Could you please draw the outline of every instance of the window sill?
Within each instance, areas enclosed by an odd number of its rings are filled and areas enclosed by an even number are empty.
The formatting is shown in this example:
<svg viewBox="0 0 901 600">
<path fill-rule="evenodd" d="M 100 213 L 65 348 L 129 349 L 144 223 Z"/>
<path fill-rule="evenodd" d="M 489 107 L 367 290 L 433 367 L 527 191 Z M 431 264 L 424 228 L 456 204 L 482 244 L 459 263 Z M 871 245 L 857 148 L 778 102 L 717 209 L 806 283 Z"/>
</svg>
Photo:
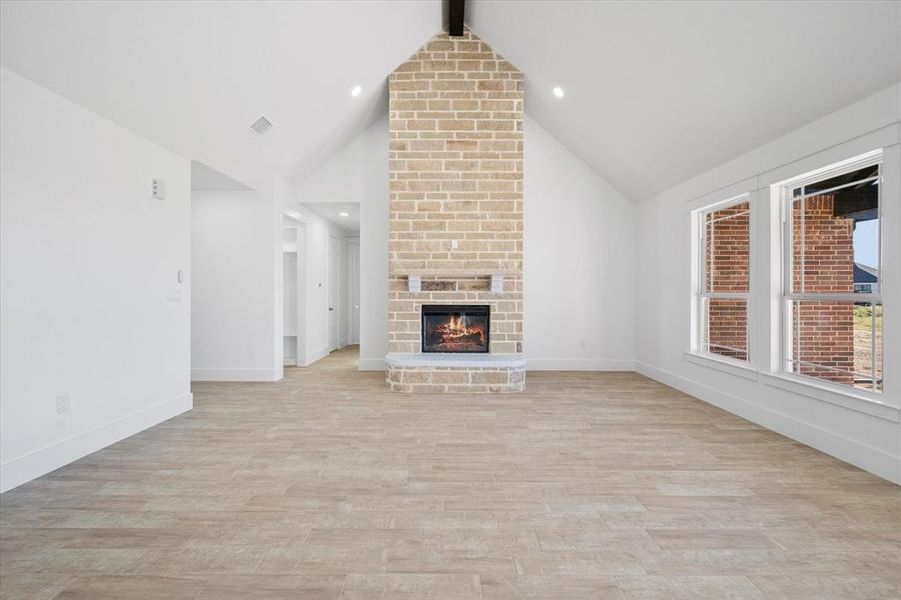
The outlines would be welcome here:
<svg viewBox="0 0 901 600">
<path fill-rule="evenodd" d="M 847 390 L 826 384 L 822 384 L 809 378 L 788 374 L 775 374 L 761 373 L 762 379 L 766 385 L 852 410 L 897 423 L 901 422 L 901 409 L 885 402 L 881 396 L 860 390 Z"/>
<path fill-rule="evenodd" d="M 761 381 L 766 385 L 799 395 L 835 405 L 851 410 L 896 423 L 901 423 L 901 408 L 886 403 L 881 396 L 860 390 L 847 390 L 821 383 L 811 379 L 788 374 L 774 374 L 757 371 L 754 367 L 731 360 L 693 352 L 683 352 L 683 358 L 688 362 L 713 369 L 753 381 Z"/>
<path fill-rule="evenodd" d="M 692 352 L 684 352 L 684 359 L 689 362 L 702 366 L 715 369 L 753 381 L 757 381 L 758 377 L 758 372 L 751 365 L 744 362 L 702 353 Z"/>
</svg>

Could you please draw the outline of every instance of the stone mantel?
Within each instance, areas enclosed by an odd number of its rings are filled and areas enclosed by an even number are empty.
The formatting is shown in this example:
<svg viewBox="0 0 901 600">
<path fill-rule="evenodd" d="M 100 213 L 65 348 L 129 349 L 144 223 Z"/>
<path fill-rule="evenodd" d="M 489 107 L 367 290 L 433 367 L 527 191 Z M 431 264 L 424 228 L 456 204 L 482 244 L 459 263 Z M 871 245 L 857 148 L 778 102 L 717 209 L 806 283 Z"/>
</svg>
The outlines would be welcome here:
<svg viewBox="0 0 901 600">
<path fill-rule="evenodd" d="M 390 367 L 404 368 L 421 367 L 450 367 L 503 368 L 526 369 L 526 360 L 523 354 L 457 353 L 387 353 L 386 358 L 386 364 Z"/>
<path fill-rule="evenodd" d="M 520 271 L 516 269 L 489 269 L 485 268 L 475 269 L 452 269 L 440 268 L 436 269 L 424 268 L 390 268 L 389 273 L 392 276 L 403 277 L 412 275 L 416 275 L 424 277 L 433 277 L 445 279 L 464 278 L 489 278 L 493 275 L 512 276 L 519 275 Z"/>
</svg>

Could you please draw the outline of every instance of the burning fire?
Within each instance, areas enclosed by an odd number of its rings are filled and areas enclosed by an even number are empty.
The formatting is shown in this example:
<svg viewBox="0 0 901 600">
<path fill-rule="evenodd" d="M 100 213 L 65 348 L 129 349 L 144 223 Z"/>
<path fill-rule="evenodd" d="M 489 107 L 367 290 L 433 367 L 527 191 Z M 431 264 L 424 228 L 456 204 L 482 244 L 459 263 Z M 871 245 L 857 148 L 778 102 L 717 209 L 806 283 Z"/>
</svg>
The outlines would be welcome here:
<svg viewBox="0 0 901 600">
<path fill-rule="evenodd" d="M 462 338 L 473 338 L 477 336 L 480 344 L 484 343 L 484 331 L 480 323 L 474 326 L 468 325 L 466 316 L 462 315 L 453 315 L 449 317 L 448 321 L 436 327 L 434 331 L 441 336 L 443 342 L 452 342 L 460 340 Z"/>
</svg>

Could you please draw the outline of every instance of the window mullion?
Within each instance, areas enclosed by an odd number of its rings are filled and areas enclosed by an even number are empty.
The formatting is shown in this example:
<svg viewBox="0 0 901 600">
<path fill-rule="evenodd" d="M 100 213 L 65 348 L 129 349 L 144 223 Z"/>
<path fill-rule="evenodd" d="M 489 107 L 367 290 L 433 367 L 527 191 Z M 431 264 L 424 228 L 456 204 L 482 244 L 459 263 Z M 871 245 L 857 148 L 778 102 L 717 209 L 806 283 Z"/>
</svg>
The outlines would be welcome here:
<svg viewBox="0 0 901 600">
<path fill-rule="evenodd" d="M 749 299 L 749 292 L 703 292 L 699 295 L 704 298 L 725 299 Z"/>
<path fill-rule="evenodd" d="M 869 293 L 840 293 L 819 292 L 815 293 L 793 293 L 784 295 L 786 299 L 796 301 L 844 302 L 867 303 L 878 304 L 882 304 L 881 294 Z"/>
</svg>

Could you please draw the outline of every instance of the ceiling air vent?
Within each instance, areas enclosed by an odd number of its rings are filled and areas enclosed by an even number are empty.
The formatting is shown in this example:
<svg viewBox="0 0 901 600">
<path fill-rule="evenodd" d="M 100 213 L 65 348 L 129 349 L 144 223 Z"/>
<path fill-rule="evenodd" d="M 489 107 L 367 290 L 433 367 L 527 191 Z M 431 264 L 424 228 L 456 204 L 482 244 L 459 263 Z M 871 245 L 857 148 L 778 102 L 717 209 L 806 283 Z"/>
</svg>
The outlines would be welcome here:
<svg viewBox="0 0 901 600">
<path fill-rule="evenodd" d="M 266 117 L 262 116 L 249 126 L 253 131 L 259 135 L 262 135 L 268 132 L 273 126 L 273 125 Z"/>
</svg>

